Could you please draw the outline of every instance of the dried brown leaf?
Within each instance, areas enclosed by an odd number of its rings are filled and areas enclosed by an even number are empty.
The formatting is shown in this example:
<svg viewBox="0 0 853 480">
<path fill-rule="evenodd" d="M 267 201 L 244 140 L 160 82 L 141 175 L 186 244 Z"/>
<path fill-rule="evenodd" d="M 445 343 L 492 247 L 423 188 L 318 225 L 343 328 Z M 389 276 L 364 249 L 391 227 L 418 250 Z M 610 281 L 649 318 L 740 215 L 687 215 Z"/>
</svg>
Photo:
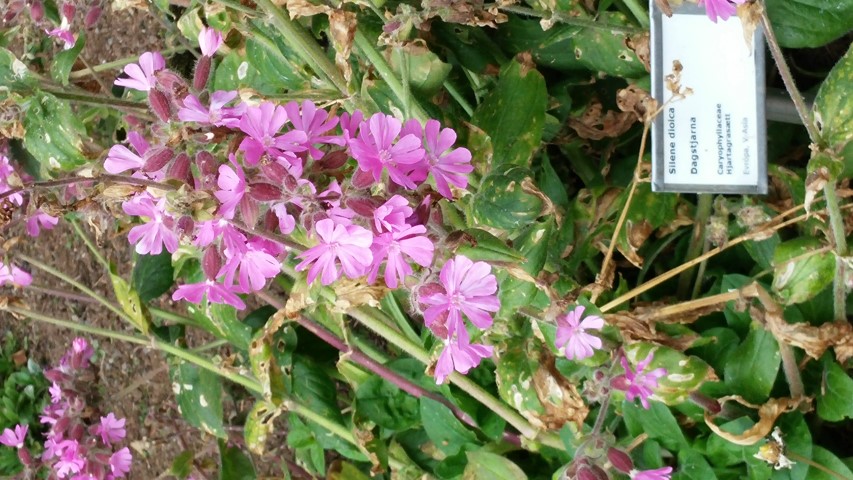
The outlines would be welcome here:
<svg viewBox="0 0 853 480">
<path fill-rule="evenodd" d="M 343 73 L 345 80 L 349 83 L 352 76 L 352 69 L 349 60 L 351 53 L 357 26 L 357 18 L 355 13 L 338 9 L 329 12 L 330 31 L 335 51 L 335 63 L 339 70 Z"/>
<path fill-rule="evenodd" d="M 336 296 L 334 307 L 334 311 L 344 313 L 352 309 L 363 305 L 367 305 L 373 307 L 378 307 L 381 299 L 385 295 L 388 290 L 384 285 L 384 282 L 380 282 L 375 285 L 369 285 L 360 280 L 354 280 L 346 279 L 335 282 L 334 289 Z"/>
<path fill-rule="evenodd" d="M 698 339 L 698 335 L 687 335 L 675 338 L 656 330 L 656 319 L 650 311 L 637 314 L 632 312 L 622 312 L 604 315 L 605 322 L 619 329 L 624 341 L 628 344 L 640 342 L 649 342 L 666 346 L 679 351 L 685 351 Z"/>
<path fill-rule="evenodd" d="M 569 126 L 576 131 L 581 138 L 593 140 L 600 140 L 606 138 L 614 138 L 626 133 L 637 119 L 633 113 L 611 111 L 603 112 L 603 105 L 597 100 L 593 100 L 580 118 L 570 118 L 568 121 Z"/>
<path fill-rule="evenodd" d="M 809 398 L 792 399 L 788 398 L 771 399 L 762 405 L 751 404 L 738 395 L 731 395 L 718 399 L 721 406 L 731 400 L 758 411 L 759 421 L 753 426 L 740 434 L 734 434 L 723 430 L 713 422 L 714 417 L 707 410 L 704 415 L 705 422 L 711 430 L 719 436 L 732 443 L 743 446 L 752 445 L 762 440 L 772 431 L 775 421 L 780 415 L 794 410 L 803 403 L 810 402 Z"/>
<path fill-rule="evenodd" d="M 559 430 L 568 422 L 574 423 L 580 430 L 589 412 L 589 409 L 574 385 L 556 370 L 554 357 L 548 352 L 544 352 L 545 357 L 540 359 L 540 367 L 533 373 L 533 385 L 540 402 L 546 411 L 540 415 L 536 415 L 537 419 L 547 428 L 553 430 Z"/>
<path fill-rule="evenodd" d="M 633 35 L 625 38 L 625 43 L 626 47 L 633 51 L 641 61 L 647 72 L 650 72 L 650 32 L 644 32 L 642 33 Z M 665 2 L 667 0 L 661 0 Z"/>
<path fill-rule="evenodd" d="M 283 3 L 289 14 L 291 20 L 302 17 L 311 16 L 324 13 L 329 13 L 333 9 L 326 5 L 317 5 L 305 0 L 285 0 Z"/>
</svg>

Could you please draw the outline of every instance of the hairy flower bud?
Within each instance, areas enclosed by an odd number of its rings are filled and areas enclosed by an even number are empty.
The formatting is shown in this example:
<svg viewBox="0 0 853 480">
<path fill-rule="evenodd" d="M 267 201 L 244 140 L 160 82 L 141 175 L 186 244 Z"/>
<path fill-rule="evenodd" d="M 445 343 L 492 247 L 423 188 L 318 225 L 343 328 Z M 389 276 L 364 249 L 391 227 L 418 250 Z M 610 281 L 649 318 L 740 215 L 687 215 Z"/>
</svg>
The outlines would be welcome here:
<svg viewBox="0 0 853 480">
<path fill-rule="evenodd" d="M 158 85 L 171 96 L 173 102 L 177 108 L 183 107 L 183 100 L 189 92 L 187 84 L 183 77 L 167 69 L 164 69 L 154 72 L 154 76 Z"/>
<path fill-rule="evenodd" d="M 22 11 L 25 6 L 25 2 L 22 0 L 14 0 L 8 4 L 6 8 L 6 11 L 3 17 L 3 22 L 10 22 L 16 15 Z"/>
<path fill-rule="evenodd" d="M 222 259 L 217 246 L 210 246 L 205 250 L 202 261 L 202 268 L 207 278 L 211 279 L 215 279 L 217 274 L 221 268 L 222 264 Z"/>
<path fill-rule="evenodd" d="M 173 158 L 174 152 L 170 149 L 166 147 L 153 147 L 146 155 L 145 162 L 140 170 L 147 173 L 159 171 Z"/>
<path fill-rule="evenodd" d="M 177 225 L 177 233 L 183 237 L 191 237 L 194 231 L 195 223 L 191 216 L 185 215 L 178 220 Z"/>
<path fill-rule="evenodd" d="M 633 461 L 627 453 L 621 450 L 612 447 L 607 450 L 607 458 L 614 468 L 624 473 L 628 473 L 634 468 Z"/>
<path fill-rule="evenodd" d="M 151 89 L 148 93 L 149 104 L 152 110 L 162 122 L 169 122 L 172 114 L 169 98 L 167 97 L 165 93 L 155 89 Z"/>
<path fill-rule="evenodd" d="M 84 28 L 89 29 L 93 27 L 97 23 L 101 16 L 102 12 L 102 7 L 95 5 L 86 13 L 84 20 Z"/>
<path fill-rule="evenodd" d="M 166 176 L 167 178 L 179 180 L 192 186 L 193 180 L 190 163 L 190 157 L 186 153 L 182 152 L 174 160 L 167 171 Z"/>
<path fill-rule="evenodd" d="M 288 190 L 293 190 L 289 186 L 285 184 L 286 178 L 290 175 L 286 168 L 278 162 L 266 159 L 260 163 L 261 170 L 265 176 L 271 180 L 275 184 L 283 185 Z"/>
<path fill-rule="evenodd" d="M 27 448 L 19 448 L 18 451 L 18 457 L 22 464 L 28 467 L 33 467 L 33 462 L 32 458 Z"/>
<path fill-rule="evenodd" d="M 213 155 L 206 151 L 201 151 L 196 154 L 195 162 L 200 174 L 200 179 L 201 189 L 216 189 L 217 169 L 217 163 Z"/>
<path fill-rule="evenodd" d="M 320 170 L 336 170 L 343 166 L 349 158 L 349 156 L 346 151 L 338 150 L 325 155 L 322 159 L 316 161 L 315 163 Z"/>
<path fill-rule="evenodd" d="M 254 183 L 249 186 L 249 195 L 254 199 L 258 201 L 270 201 L 279 200 L 282 195 L 282 189 L 276 186 L 268 183 Z"/>
<path fill-rule="evenodd" d="M 352 210 L 357 214 L 364 217 L 372 218 L 376 209 L 383 203 L 370 197 L 348 197 L 344 202 L 346 207 Z"/>
<path fill-rule="evenodd" d="M 352 185 L 357 188 L 367 188 L 371 186 L 376 183 L 371 173 L 360 169 L 358 169 L 353 173 L 352 180 Z"/>
<path fill-rule="evenodd" d="M 71 23 L 76 12 L 76 8 L 72 3 L 66 2 L 61 5 L 61 12 L 62 16 L 66 18 L 70 24 Z"/>
<path fill-rule="evenodd" d="M 599 467 L 595 465 L 590 465 L 578 468 L 577 473 L 575 478 L 579 480 L 609 480 L 609 477 L 605 471 Z"/>
<path fill-rule="evenodd" d="M 42 2 L 37 0 L 32 3 L 30 7 L 30 15 L 33 21 L 37 23 L 43 19 L 45 11 L 44 6 Z"/>
<path fill-rule="evenodd" d="M 193 83 L 193 88 L 197 90 L 204 90 L 209 78 L 211 69 L 212 59 L 208 56 L 202 56 L 198 61 L 194 72 Z"/>
</svg>

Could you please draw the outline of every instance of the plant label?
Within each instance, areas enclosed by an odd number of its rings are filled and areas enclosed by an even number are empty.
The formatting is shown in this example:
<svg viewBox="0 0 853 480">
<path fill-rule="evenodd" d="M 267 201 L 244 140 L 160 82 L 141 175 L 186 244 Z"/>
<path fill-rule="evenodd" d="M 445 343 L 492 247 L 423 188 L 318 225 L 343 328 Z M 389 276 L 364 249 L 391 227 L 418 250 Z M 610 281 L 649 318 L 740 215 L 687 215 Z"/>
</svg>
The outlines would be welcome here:
<svg viewBox="0 0 853 480">
<path fill-rule="evenodd" d="M 652 126 L 652 189 L 657 192 L 670 192 L 764 194 L 767 190 L 764 50 L 761 28 L 756 29 L 750 42 L 746 41 L 741 20 L 736 16 L 714 23 L 705 14 L 704 8 L 688 2 L 674 8 L 672 17 L 665 16 L 652 0 L 651 56 L 652 94 L 661 108 Z"/>
</svg>

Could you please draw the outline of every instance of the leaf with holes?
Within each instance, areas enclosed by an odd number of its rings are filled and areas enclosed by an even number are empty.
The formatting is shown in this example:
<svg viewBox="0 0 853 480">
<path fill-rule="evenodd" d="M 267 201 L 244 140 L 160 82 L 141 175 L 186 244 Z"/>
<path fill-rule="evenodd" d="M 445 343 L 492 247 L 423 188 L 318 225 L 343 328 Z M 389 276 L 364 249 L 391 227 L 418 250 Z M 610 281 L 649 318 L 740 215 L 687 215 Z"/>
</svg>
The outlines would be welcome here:
<svg viewBox="0 0 853 480">
<path fill-rule="evenodd" d="M 172 388 L 176 396 L 179 410 L 186 421 L 212 435 L 225 439 L 227 435 L 223 425 L 222 394 L 222 382 L 220 376 L 210 371 L 176 358 L 170 368 Z"/>
<path fill-rule="evenodd" d="M 716 379 L 713 371 L 709 365 L 697 357 L 686 355 L 676 350 L 667 347 L 645 343 L 635 343 L 625 347 L 625 353 L 631 365 L 636 365 L 650 354 L 654 355 L 651 362 L 646 368 L 647 372 L 661 367 L 666 369 L 667 374 L 659 380 L 658 388 L 654 392 L 653 399 L 657 399 L 669 405 L 676 405 L 687 400 L 689 394 L 697 389 L 707 380 Z"/>
</svg>

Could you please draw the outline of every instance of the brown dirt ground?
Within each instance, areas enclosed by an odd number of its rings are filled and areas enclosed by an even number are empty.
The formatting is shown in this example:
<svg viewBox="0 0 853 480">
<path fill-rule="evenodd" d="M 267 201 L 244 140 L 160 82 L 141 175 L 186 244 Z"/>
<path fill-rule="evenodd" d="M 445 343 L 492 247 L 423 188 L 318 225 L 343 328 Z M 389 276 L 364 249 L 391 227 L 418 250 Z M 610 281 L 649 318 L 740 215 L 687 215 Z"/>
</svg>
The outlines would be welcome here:
<svg viewBox="0 0 853 480">
<path fill-rule="evenodd" d="M 215 439 L 185 423 L 178 412 L 171 389 L 165 357 L 156 351 L 109 339 L 83 335 L 95 345 L 98 353 L 100 404 L 93 406 L 105 414 L 110 411 L 127 418 L 127 436 L 135 459 L 129 480 L 149 480 L 174 477 L 166 475 L 176 455 L 188 449 L 196 453 L 196 468 L 193 473 L 195 479 L 217 478 L 217 444 Z M 133 11 L 111 12 L 107 7 L 98 24 L 88 32 L 84 56 L 93 65 L 165 47 L 164 40 L 168 35 L 163 24 L 149 12 Z M 68 224 L 61 223 L 55 230 L 45 232 L 37 239 L 29 239 L 20 226 L 0 232 L 5 239 L 18 234 L 22 240 L 15 249 L 55 267 L 108 298 L 113 298 L 109 277 Z M 11 330 L 22 345 L 25 341 L 29 348 L 28 355 L 43 366 L 54 365 L 78 333 L 36 321 L 17 319 L 6 313 L 0 313 L 0 336 Z M 133 330 L 100 305 L 29 292 L 24 292 L 24 299 L 31 308 L 44 314 L 80 323 L 129 333 Z M 124 235 L 104 241 L 102 253 L 118 265 L 120 273 L 129 279 L 132 250 Z M 274 466 L 280 462 L 281 446 L 256 461 L 269 479 L 283 476 Z M 34 285 L 69 291 L 73 288 L 42 272 L 33 271 Z M 118 71 L 101 73 L 101 81 L 110 86 Z M 231 405 L 225 419 L 249 407 Z M 196 334 L 189 341 L 199 346 L 206 338 Z M 236 426 L 232 434 L 238 442 L 243 433 Z"/>
</svg>

